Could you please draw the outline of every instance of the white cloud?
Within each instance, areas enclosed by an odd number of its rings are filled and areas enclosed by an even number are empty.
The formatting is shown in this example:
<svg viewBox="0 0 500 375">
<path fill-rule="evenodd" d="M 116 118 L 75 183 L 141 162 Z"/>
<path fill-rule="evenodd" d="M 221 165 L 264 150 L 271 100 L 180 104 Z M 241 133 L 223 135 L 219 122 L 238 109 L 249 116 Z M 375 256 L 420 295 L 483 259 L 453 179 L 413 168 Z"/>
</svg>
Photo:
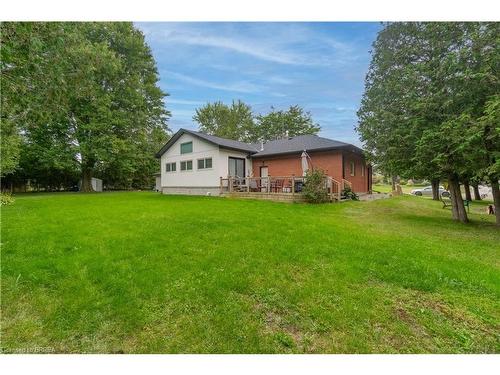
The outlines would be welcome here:
<svg viewBox="0 0 500 375">
<path fill-rule="evenodd" d="M 287 97 L 287 95 L 279 92 L 272 92 L 269 94 L 275 97 Z"/>
<path fill-rule="evenodd" d="M 343 59 L 352 52 L 352 48 L 347 44 L 311 31 L 308 27 L 300 25 L 288 25 L 277 27 L 273 25 L 260 24 L 249 30 L 251 36 L 242 36 L 238 30 L 227 30 L 221 31 L 217 34 L 210 30 L 204 29 L 203 25 L 176 23 L 161 24 L 141 24 L 141 28 L 148 37 L 166 44 L 173 43 L 223 49 L 254 57 L 261 60 L 283 64 L 313 66 L 326 66 L 336 62 L 331 55 L 337 55 Z M 330 56 L 325 55 L 323 51 L 298 52 L 296 43 L 314 45 L 320 48 L 327 46 L 332 49 Z"/>
<path fill-rule="evenodd" d="M 203 87 L 232 92 L 249 93 L 255 93 L 260 92 L 264 90 L 264 88 L 247 81 L 233 82 L 228 82 L 223 84 L 200 79 L 194 78 L 190 76 L 178 73 L 172 71 L 162 70 L 161 73 L 164 79 L 168 79 L 170 78 L 190 84 Z"/>
<path fill-rule="evenodd" d="M 270 82 L 284 85 L 288 85 L 293 83 L 293 80 L 290 79 L 285 77 L 279 76 L 269 76 L 271 77 L 267 77 L 267 78 Z"/>
<path fill-rule="evenodd" d="M 266 46 L 251 40 L 246 40 L 242 38 L 232 38 L 202 34 L 191 33 L 171 31 L 166 33 L 165 37 L 171 42 L 202 46 L 228 49 L 240 53 L 252 56 L 263 60 L 285 64 L 303 64 L 304 62 L 302 57 L 286 52 L 268 48 Z"/>
<path fill-rule="evenodd" d="M 205 102 L 201 101 L 192 100 L 176 99 L 168 97 L 166 100 L 168 106 L 169 103 L 170 104 L 189 105 L 194 105 L 196 106 L 205 104 Z"/>
</svg>

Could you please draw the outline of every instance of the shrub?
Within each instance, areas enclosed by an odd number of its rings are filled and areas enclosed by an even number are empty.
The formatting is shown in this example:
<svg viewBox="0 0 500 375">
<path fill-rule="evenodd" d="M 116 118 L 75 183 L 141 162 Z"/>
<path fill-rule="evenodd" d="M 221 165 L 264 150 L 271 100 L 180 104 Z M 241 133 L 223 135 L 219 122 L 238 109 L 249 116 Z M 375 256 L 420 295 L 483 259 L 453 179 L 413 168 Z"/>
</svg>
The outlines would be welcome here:
<svg viewBox="0 0 500 375">
<path fill-rule="evenodd" d="M 358 196 L 355 192 L 354 193 L 350 187 L 346 186 L 342 191 L 341 195 L 342 195 L 343 198 L 348 199 L 355 200 L 359 200 L 359 198 Z"/>
<path fill-rule="evenodd" d="M 314 203 L 319 203 L 328 202 L 329 198 L 327 187 L 325 183 L 326 174 L 322 170 L 316 169 L 312 170 L 311 168 L 306 174 L 304 187 L 303 187 L 302 191 L 307 202 Z"/>
<path fill-rule="evenodd" d="M 8 193 L 0 193 L 0 206 L 8 205 L 14 203 L 15 199 Z"/>
</svg>

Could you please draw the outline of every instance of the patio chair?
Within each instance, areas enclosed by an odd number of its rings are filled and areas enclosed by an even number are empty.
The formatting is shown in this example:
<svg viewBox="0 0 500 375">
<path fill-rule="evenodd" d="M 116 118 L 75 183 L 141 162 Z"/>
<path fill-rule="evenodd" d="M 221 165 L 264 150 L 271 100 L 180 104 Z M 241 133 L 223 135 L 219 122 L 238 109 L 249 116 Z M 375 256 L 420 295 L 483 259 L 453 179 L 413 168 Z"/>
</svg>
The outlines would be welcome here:
<svg viewBox="0 0 500 375">
<path fill-rule="evenodd" d="M 249 179 L 249 187 L 250 191 L 254 192 L 259 191 L 258 185 L 256 180 L 252 179 Z"/>
</svg>

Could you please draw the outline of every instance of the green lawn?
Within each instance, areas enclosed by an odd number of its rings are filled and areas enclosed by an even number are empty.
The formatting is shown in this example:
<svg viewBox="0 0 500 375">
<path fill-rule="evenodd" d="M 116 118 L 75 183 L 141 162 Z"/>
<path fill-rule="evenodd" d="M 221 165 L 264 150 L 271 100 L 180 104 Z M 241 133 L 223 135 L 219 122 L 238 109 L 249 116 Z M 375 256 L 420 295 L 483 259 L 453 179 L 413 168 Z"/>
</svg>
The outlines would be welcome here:
<svg viewBox="0 0 500 375">
<path fill-rule="evenodd" d="M 388 193 L 392 192 L 392 185 L 388 184 L 374 184 L 373 186 L 373 190 L 377 192 L 384 193 Z M 410 194 L 411 190 L 421 188 L 428 186 L 430 186 L 427 184 L 425 185 L 400 185 L 404 194 Z"/>
<path fill-rule="evenodd" d="M 323 353 L 500 352 L 500 232 L 493 224 L 493 218 L 483 214 L 484 203 L 474 203 L 470 216 L 473 221 L 469 226 L 452 222 L 449 210 L 442 210 L 440 202 L 412 197 L 403 197 L 374 201 L 319 205 L 291 204 L 206 197 L 167 196 L 144 192 L 132 193 L 18 195 L 15 204 L 2 208 L 2 348 L 4 352 L 37 351 L 116 353 L 123 352 L 273 353 L 302 352 Z"/>
</svg>

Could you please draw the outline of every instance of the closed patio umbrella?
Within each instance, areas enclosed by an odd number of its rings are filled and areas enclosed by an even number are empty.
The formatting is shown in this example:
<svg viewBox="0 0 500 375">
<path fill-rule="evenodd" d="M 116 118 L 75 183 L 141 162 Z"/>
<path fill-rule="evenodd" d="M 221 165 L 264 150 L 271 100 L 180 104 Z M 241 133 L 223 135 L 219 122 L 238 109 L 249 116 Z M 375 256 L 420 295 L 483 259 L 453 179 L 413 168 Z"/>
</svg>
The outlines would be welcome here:
<svg viewBox="0 0 500 375">
<path fill-rule="evenodd" d="M 302 166 L 303 176 L 305 176 L 309 168 L 308 162 L 307 157 L 308 159 L 308 156 L 305 149 L 301 155 L 301 162 Z"/>
</svg>

